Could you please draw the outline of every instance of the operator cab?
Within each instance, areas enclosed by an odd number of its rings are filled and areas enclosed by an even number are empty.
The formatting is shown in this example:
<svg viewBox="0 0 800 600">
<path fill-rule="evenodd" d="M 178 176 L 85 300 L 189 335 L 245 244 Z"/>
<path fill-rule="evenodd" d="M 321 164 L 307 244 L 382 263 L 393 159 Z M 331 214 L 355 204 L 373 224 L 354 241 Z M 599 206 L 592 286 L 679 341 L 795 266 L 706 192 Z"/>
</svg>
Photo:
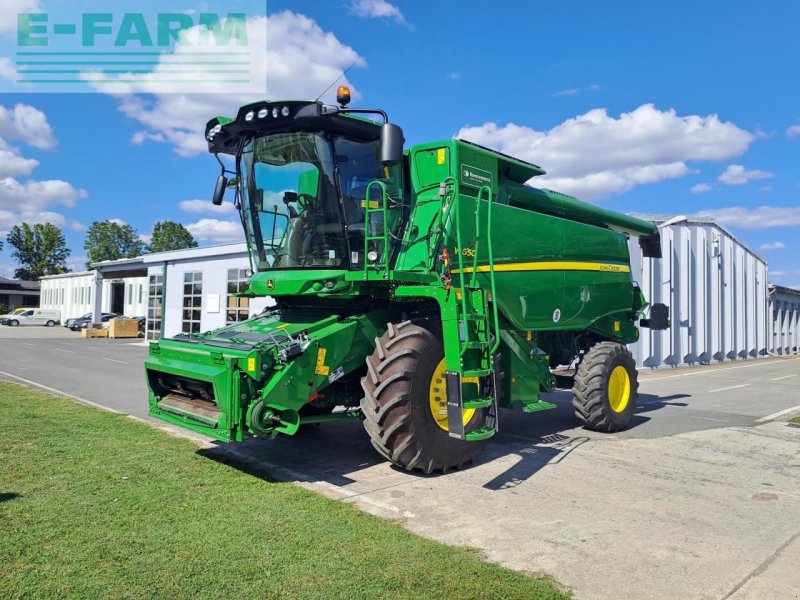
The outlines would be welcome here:
<svg viewBox="0 0 800 600">
<path fill-rule="evenodd" d="M 391 235 L 400 226 L 406 192 L 402 164 L 402 130 L 389 122 L 384 112 L 365 109 L 347 109 L 344 94 L 339 89 L 340 108 L 305 102 L 261 103 L 244 107 L 233 122 L 218 118 L 208 124 L 207 137 L 211 151 L 216 154 L 229 154 L 235 157 L 237 201 L 256 270 L 293 269 L 363 269 L 366 262 L 383 253 L 382 242 L 364 239 L 383 230 L 382 189 L 386 196 L 386 227 Z M 350 113 L 376 113 L 385 117 L 383 125 Z M 227 183 L 224 171 L 213 202 L 221 202 Z M 365 216 L 371 211 L 369 225 Z"/>
</svg>

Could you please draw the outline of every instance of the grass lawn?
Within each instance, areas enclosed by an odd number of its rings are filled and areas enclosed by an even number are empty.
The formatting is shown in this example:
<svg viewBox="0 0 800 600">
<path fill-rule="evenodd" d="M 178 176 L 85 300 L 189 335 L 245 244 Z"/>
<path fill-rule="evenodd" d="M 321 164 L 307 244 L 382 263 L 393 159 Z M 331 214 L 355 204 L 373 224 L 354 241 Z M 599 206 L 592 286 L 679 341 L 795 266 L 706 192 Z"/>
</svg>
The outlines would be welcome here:
<svg viewBox="0 0 800 600">
<path fill-rule="evenodd" d="M 789 420 L 789 423 L 800 426 L 800 416 L 796 417 L 795 417 Z"/>
<path fill-rule="evenodd" d="M 508 570 L 482 561 L 476 552 L 444 546 L 408 533 L 400 524 L 381 519 L 290 484 L 269 482 L 198 455 L 193 444 L 131 420 L 13 384 L 0 383 L 0 421 L 4 426 L 0 445 L 0 598 L 333 598 L 564 598 L 551 581 Z"/>
</svg>

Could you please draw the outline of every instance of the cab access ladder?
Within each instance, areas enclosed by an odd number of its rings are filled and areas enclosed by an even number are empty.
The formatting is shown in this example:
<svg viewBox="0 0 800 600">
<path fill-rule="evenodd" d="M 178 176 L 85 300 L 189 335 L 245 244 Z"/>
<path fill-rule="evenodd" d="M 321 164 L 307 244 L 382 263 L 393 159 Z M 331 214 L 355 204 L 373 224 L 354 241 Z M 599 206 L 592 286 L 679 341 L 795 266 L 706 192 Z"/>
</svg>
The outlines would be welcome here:
<svg viewBox="0 0 800 600">
<path fill-rule="evenodd" d="M 492 235 L 493 194 L 490 186 L 481 186 L 475 200 L 473 248 L 465 249 L 463 243 L 461 204 L 456 181 L 451 179 L 444 188 L 443 211 L 447 216 L 451 211 L 455 218 L 450 222 L 455 228 L 458 284 L 453 286 L 456 296 L 456 310 L 458 326 L 459 371 L 447 370 L 445 375 L 447 391 L 448 432 L 451 437 L 466 441 L 481 441 L 491 437 L 498 431 L 498 396 L 500 383 L 495 365 L 495 355 L 500 343 L 498 310 L 497 306 Z M 465 411 L 483 409 L 483 424 L 466 429 L 464 421 Z M 477 276 L 485 273 L 488 287 Z M 484 264 L 480 264 L 485 252 Z M 464 261 L 466 253 L 470 260 Z M 482 216 L 485 211 L 485 224 Z"/>
</svg>

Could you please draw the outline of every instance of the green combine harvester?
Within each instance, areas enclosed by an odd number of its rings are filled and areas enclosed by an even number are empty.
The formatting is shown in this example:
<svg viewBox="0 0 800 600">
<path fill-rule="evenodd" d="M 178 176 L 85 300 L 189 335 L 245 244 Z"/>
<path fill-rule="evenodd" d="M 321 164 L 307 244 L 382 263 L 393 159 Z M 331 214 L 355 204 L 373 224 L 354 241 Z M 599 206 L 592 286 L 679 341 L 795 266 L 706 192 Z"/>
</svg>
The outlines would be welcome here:
<svg viewBox="0 0 800 600">
<path fill-rule="evenodd" d="M 223 166 L 213 200 L 220 205 L 227 188 L 234 188 L 254 271 L 245 297 L 273 296 L 278 305 L 252 318 L 209 333 L 176 336 L 151 344 L 146 366 L 151 416 L 229 443 L 255 436 L 294 435 L 302 426 L 360 418 L 375 449 L 395 465 L 428 473 L 458 468 L 475 457 L 498 430 L 499 407 L 535 412 L 555 407 L 540 396 L 559 387 L 572 387 L 576 417 L 589 429 L 611 433 L 629 427 L 635 408 L 638 384 L 635 363 L 626 345 L 638 340 L 637 320 L 645 316 L 648 304 L 631 276 L 628 237 L 637 235 L 645 257 L 660 258 L 660 234 L 652 223 L 590 205 L 566 195 L 524 185 L 545 172 L 540 167 L 465 141 L 452 139 L 403 148 L 403 131 L 380 110 L 348 108 L 349 90 L 339 88 L 339 107 L 306 101 L 262 102 L 242 107 L 235 119 L 218 117 L 206 125 L 209 148 Z M 640 324 L 659 330 L 669 326 L 667 306 L 655 304 Z M 233 173 L 219 155 L 229 155 L 236 163 Z"/>
</svg>

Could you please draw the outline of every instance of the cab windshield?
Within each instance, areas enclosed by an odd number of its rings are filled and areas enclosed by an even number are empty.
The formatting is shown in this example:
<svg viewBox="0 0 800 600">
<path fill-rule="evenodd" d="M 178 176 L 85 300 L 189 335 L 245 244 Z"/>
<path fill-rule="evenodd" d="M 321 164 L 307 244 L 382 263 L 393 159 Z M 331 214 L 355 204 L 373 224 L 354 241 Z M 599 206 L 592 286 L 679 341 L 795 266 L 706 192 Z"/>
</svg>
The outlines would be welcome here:
<svg viewBox="0 0 800 600">
<path fill-rule="evenodd" d="M 312 132 L 288 132 L 255 138 L 245 143 L 240 162 L 243 221 L 256 270 L 295 268 L 363 268 L 364 260 L 365 211 L 367 186 L 374 181 L 381 181 L 386 187 L 389 197 L 390 232 L 398 224 L 401 211 L 402 186 L 400 166 L 384 168 L 380 161 L 380 142 L 350 139 L 343 136 Z M 370 190 L 373 208 L 381 196 L 377 185 Z M 383 227 L 382 221 L 370 223 L 370 235 L 379 235 L 373 230 Z"/>
</svg>

